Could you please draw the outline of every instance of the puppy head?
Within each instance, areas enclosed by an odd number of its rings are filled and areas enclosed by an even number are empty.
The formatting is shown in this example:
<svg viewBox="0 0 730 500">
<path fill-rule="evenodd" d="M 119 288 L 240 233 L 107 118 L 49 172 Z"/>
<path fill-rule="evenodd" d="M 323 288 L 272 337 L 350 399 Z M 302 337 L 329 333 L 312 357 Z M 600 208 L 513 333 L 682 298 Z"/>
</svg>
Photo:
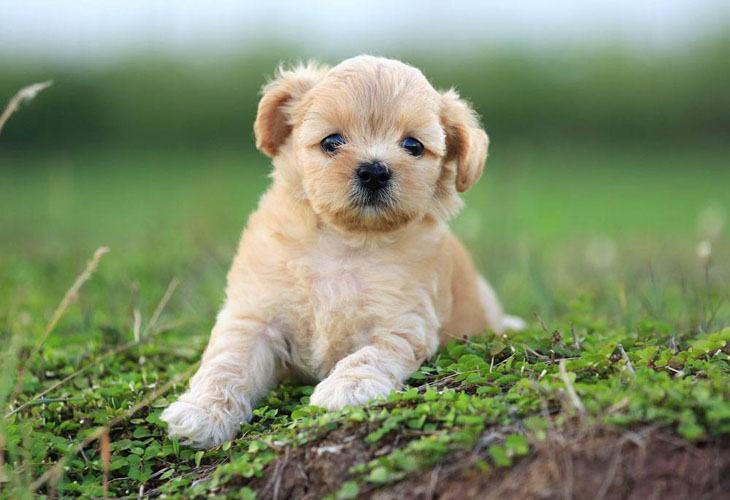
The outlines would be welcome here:
<svg viewBox="0 0 730 500">
<path fill-rule="evenodd" d="M 397 61 L 367 56 L 360 56 L 345 61 L 332 69 L 311 64 L 287 71 L 281 70 L 275 80 L 264 88 L 255 125 L 257 148 L 275 159 L 276 174 L 293 182 L 317 214 L 327 223 L 347 231 L 389 231 L 428 216 L 445 219 L 457 211 L 461 203 L 457 194 L 470 188 L 480 178 L 487 153 L 488 139 L 471 108 L 452 90 L 442 93 L 436 92 L 419 70 Z"/>
</svg>

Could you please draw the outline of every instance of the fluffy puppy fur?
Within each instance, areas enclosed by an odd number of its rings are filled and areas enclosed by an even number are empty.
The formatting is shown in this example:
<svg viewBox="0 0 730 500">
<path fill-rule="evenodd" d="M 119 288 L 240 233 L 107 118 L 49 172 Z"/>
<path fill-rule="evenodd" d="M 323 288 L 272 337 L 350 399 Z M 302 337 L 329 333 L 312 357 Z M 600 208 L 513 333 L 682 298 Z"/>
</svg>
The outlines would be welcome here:
<svg viewBox="0 0 730 500">
<path fill-rule="evenodd" d="M 317 382 L 310 403 L 330 409 L 362 404 L 398 388 L 442 343 L 452 338 L 522 327 L 522 320 L 505 315 L 491 287 L 478 274 L 467 252 L 449 230 L 446 222 L 463 206 L 458 193 L 468 190 L 481 176 L 489 142 L 472 109 L 453 90 L 437 92 L 419 70 L 394 60 L 360 55 L 331 68 L 312 63 L 280 72 L 263 90 L 255 126 L 257 147 L 273 159 L 273 182 L 249 220 L 230 271 L 225 302 L 219 314 L 200 367 L 184 394 L 162 413 L 171 433 L 193 446 L 207 448 L 234 438 L 243 422 L 251 417 L 252 406 L 287 372 Z M 386 194 L 375 204 L 364 202 L 357 175 L 358 165 L 379 161 L 391 176 Z M 412 155 L 402 146 L 405 137 L 414 137 L 424 146 L 421 155 Z M 334 133 L 344 138 L 334 153 L 324 150 L 321 141 Z"/>
</svg>

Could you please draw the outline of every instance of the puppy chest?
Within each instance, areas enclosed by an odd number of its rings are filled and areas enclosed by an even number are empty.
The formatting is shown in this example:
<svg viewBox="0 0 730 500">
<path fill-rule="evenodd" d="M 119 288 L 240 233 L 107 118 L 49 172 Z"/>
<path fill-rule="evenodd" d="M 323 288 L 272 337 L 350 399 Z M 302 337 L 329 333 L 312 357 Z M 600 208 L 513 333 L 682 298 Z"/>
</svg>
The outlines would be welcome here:
<svg viewBox="0 0 730 500">
<path fill-rule="evenodd" d="M 293 263 L 289 266 L 294 276 L 294 285 L 291 296 L 282 296 L 282 301 L 291 302 L 293 315 L 289 318 L 294 343 L 309 371 L 326 372 L 340 359 L 365 344 L 377 319 L 377 311 L 381 310 L 378 303 L 382 298 L 378 288 L 379 279 L 368 272 L 368 266 L 360 260 L 334 260 L 319 259 L 302 263 Z"/>
<path fill-rule="evenodd" d="M 338 266 L 334 263 L 315 269 L 311 269 L 308 278 L 308 293 L 306 302 L 313 325 L 316 334 L 324 336 L 351 336 L 362 333 L 362 329 L 368 327 L 370 312 L 368 305 L 377 298 L 365 274 L 353 264 Z"/>
</svg>

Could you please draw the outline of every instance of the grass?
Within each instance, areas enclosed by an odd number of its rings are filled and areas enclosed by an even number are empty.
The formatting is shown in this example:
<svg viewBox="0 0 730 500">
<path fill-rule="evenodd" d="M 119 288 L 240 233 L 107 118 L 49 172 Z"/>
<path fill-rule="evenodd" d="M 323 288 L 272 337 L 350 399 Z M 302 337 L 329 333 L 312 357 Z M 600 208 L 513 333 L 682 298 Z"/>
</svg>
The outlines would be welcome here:
<svg viewBox="0 0 730 500">
<path fill-rule="evenodd" d="M 467 196 L 467 209 L 452 223 L 511 310 L 530 320 L 529 330 L 504 340 L 490 337 L 452 343 L 414 374 L 404 390 L 366 408 L 327 413 L 306 404 L 312 388 L 286 383 L 267 396 L 238 440 L 208 452 L 195 451 L 167 438 L 158 414 L 183 388 L 200 355 L 223 293 L 224 278 L 241 228 L 267 183 L 265 159 L 236 152 L 88 153 L 36 158 L 0 157 L 0 325 L 1 354 L 0 401 L 5 415 L 0 431 L 0 496 L 30 496 L 32 491 L 64 495 L 215 494 L 273 497 L 296 494 L 291 463 L 337 472 L 311 474 L 314 491 L 346 498 L 410 484 L 429 474 L 437 490 L 445 479 L 437 471 L 467 469 L 492 480 L 538 456 L 558 433 L 577 428 L 608 429 L 620 436 L 650 426 L 663 429 L 690 447 L 721 443 L 730 433 L 730 328 L 730 244 L 720 226 L 730 207 L 725 191 L 730 182 L 725 150 L 633 150 L 503 147 L 496 143 L 484 179 Z M 69 305 L 53 328 L 54 311 L 97 247 L 109 246 L 89 280 L 69 298 Z"/>
</svg>

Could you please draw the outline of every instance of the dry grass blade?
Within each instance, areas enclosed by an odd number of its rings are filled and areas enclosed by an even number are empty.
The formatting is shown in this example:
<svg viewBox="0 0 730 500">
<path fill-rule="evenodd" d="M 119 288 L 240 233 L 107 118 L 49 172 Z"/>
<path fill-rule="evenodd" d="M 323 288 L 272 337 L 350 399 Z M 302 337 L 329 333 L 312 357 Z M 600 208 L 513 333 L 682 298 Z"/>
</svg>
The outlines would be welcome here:
<svg viewBox="0 0 730 500">
<path fill-rule="evenodd" d="M 98 365 L 107 359 L 122 353 L 139 345 L 147 340 L 153 335 L 166 330 L 164 329 L 174 327 L 176 324 L 170 325 L 162 325 L 154 330 L 150 336 L 144 336 L 140 339 L 136 334 L 134 340 L 109 351 L 103 354 L 92 362 L 82 367 L 40 392 L 36 394 L 30 399 L 11 411 L 5 414 L 5 419 L 36 403 L 41 398 L 73 379 L 82 373 L 93 367 Z M 170 283 L 165 293 L 158 304 L 153 317 L 159 317 L 165 306 L 169 301 L 177 285 L 178 281 L 175 277 Z"/>
<path fill-rule="evenodd" d="M 574 325 L 572 323 L 571 326 L 571 332 L 573 339 L 573 347 L 578 350 L 582 349 L 581 348 L 581 343 L 577 333 Z"/>
<path fill-rule="evenodd" d="M 0 431 L 0 492 L 1 494 L 3 489 L 2 485 L 8 480 L 5 476 L 5 465 L 4 461 L 5 449 L 5 438 L 4 434 Z"/>
<path fill-rule="evenodd" d="M 70 305 L 74 303 L 78 297 L 78 293 L 83 285 L 89 280 L 95 271 L 101 258 L 111 250 L 107 246 L 102 246 L 95 251 L 92 257 L 87 263 L 85 268 L 81 274 L 77 276 L 76 280 L 66 293 L 54 312 L 41 338 L 34 348 L 31 356 L 39 351 L 49 336 L 53 331 L 61 318 Z"/>
<path fill-rule="evenodd" d="M 145 337 L 151 332 L 157 323 L 161 315 L 179 284 L 179 280 L 177 278 L 173 278 L 170 282 L 160 301 L 154 311 L 148 323 L 145 327 L 142 336 Z"/>
<path fill-rule="evenodd" d="M 531 354 L 539 359 L 544 360 L 549 360 L 550 358 L 536 351 L 525 344 L 523 344 L 523 348 L 525 352 Z"/>
<path fill-rule="evenodd" d="M 636 373 L 632 363 L 624 348 L 622 344 L 618 344 L 618 347 L 620 351 L 622 357 L 626 364 L 626 366 L 630 373 L 633 375 Z"/>
<path fill-rule="evenodd" d="M 108 430 L 106 432 L 102 432 L 100 440 L 100 452 L 103 469 L 103 497 L 108 499 L 109 487 L 109 474 L 111 462 L 111 443 Z"/>
<path fill-rule="evenodd" d="M 585 414 L 585 408 L 572 383 L 568 375 L 566 368 L 566 363 L 564 359 L 561 359 L 559 363 L 559 371 L 560 377 L 564 384 L 569 398 L 571 403 L 576 410 L 581 414 Z"/>
<path fill-rule="evenodd" d="M 31 484 L 31 491 L 35 491 L 51 480 L 51 488 L 55 490 L 55 484 L 60 478 L 66 463 L 72 457 L 79 453 L 96 440 L 102 438 L 103 434 L 108 434 L 111 429 L 130 418 L 140 410 L 159 398 L 166 393 L 174 386 L 190 376 L 194 370 L 198 368 L 198 363 L 195 363 L 186 370 L 164 384 L 148 395 L 143 399 L 121 415 L 110 420 L 108 424 L 96 429 L 80 442 L 69 452 L 62 457 L 48 470 Z"/>
<path fill-rule="evenodd" d="M 10 405 L 21 390 L 28 362 L 31 359 L 36 355 L 51 334 L 70 305 L 74 303 L 82 286 L 90 279 L 96 269 L 101 258 L 111 250 L 107 246 L 102 246 L 95 251 L 92 257 L 87 263 L 85 269 L 77 277 L 72 285 L 67 291 L 61 301 L 55 309 L 51 319 L 47 325 L 42 336 L 28 355 L 24 358 L 25 362 L 20 367 L 18 371 L 15 387 L 11 397 L 8 400 Z"/>
<path fill-rule="evenodd" d="M 133 313 L 133 329 L 132 327 L 134 341 L 138 343 L 141 341 L 141 329 L 142 317 L 139 309 L 135 307 Z"/>
<path fill-rule="evenodd" d="M 35 83 L 22 88 L 11 98 L 0 116 L 0 132 L 1 134 L 6 123 L 13 114 L 19 109 L 21 104 L 32 101 L 39 93 L 52 85 L 53 81 L 47 81 L 45 82 Z"/>
</svg>

